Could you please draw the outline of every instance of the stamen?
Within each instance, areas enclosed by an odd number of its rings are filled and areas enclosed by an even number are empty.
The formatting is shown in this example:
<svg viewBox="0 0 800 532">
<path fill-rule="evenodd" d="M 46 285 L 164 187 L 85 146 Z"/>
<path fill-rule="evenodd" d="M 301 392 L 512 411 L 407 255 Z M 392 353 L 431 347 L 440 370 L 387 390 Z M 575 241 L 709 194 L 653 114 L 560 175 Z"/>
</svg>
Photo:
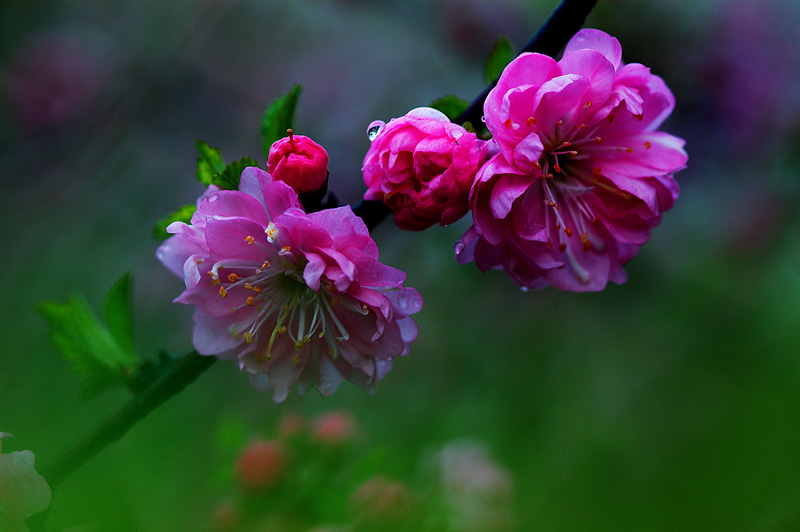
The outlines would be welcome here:
<svg viewBox="0 0 800 532">
<path fill-rule="evenodd" d="M 245 240 L 249 246 L 250 245 L 254 244 L 255 240 L 251 235 L 248 235 L 245 239 Z"/>
<path fill-rule="evenodd" d="M 247 305 L 252 307 L 254 304 L 254 297 L 252 296 L 250 296 L 246 298 L 245 302 Z"/>
<path fill-rule="evenodd" d="M 608 122 L 611 123 L 613 122 L 615 117 L 613 113 L 610 113 L 608 117 Z"/>
<path fill-rule="evenodd" d="M 571 228 L 567 227 L 565 227 L 564 230 L 568 238 L 572 236 L 572 232 Z"/>
<path fill-rule="evenodd" d="M 227 297 L 227 291 L 224 286 L 220 286 L 219 290 L 219 294 L 223 299 Z"/>
<path fill-rule="evenodd" d="M 625 151 L 628 153 L 633 153 L 633 151 L 634 151 L 632 147 L 627 147 Z"/>
<path fill-rule="evenodd" d="M 584 103 L 583 110 L 587 109 L 592 106 L 592 101 L 588 99 L 585 105 Z"/>
<path fill-rule="evenodd" d="M 278 253 L 279 255 L 284 256 L 291 255 L 291 246 L 287 245 L 282 247 L 280 251 Z"/>
<path fill-rule="evenodd" d="M 558 128 L 561 128 L 563 125 L 563 120 L 558 120 L 556 124 Z"/>
<path fill-rule="evenodd" d="M 295 144 L 293 137 L 293 131 L 291 128 L 286 130 L 289 138 L 293 153 L 296 149 Z"/>
<path fill-rule="evenodd" d="M 562 252 L 564 252 L 566 250 L 567 246 L 567 244 L 565 243 L 561 243 L 559 246 L 559 250 Z"/>
<path fill-rule="evenodd" d="M 594 139 L 596 144 L 600 144 L 602 140 L 602 137 L 598 136 L 595 136 Z"/>
<path fill-rule="evenodd" d="M 558 164 L 554 164 L 553 167 L 553 171 L 554 169 L 555 173 L 562 173 L 562 170 Z"/>
<path fill-rule="evenodd" d="M 532 116 L 526 120 L 526 124 L 530 127 L 531 126 L 536 125 L 536 119 Z"/>
<path fill-rule="evenodd" d="M 239 280 L 239 276 L 236 273 L 232 273 L 228 275 L 228 280 L 232 283 L 237 282 L 235 281 Z"/>
<path fill-rule="evenodd" d="M 275 239 L 277 239 L 279 232 L 277 228 L 273 222 L 270 222 L 265 230 L 269 242 L 274 244 Z"/>
<path fill-rule="evenodd" d="M 588 238 L 588 233 L 582 233 L 580 237 L 581 243 L 582 241 L 584 251 L 588 251 L 590 249 L 591 245 L 591 244 Z"/>
<path fill-rule="evenodd" d="M 649 149 L 653 146 L 652 145 L 649 141 L 645 141 L 644 144 L 645 149 Z"/>
</svg>

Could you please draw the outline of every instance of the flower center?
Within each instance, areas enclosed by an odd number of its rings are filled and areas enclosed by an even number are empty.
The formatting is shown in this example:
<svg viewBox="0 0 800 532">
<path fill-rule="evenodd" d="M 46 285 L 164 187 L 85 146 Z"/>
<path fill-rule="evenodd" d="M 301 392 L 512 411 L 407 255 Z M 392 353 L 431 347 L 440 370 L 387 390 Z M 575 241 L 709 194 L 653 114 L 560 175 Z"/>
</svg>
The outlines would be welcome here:
<svg viewBox="0 0 800 532">
<path fill-rule="evenodd" d="M 279 335 L 288 334 L 297 352 L 292 358 L 292 363 L 299 363 L 301 359 L 299 352 L 307 345 L 314 341 L 325 341 L 331 358 L 336 359 L 339 354 L 338 344 L 349 339 L 350 334 L 335 311 L 337 305 L 364 315 L 369 313 L 367 306 L 354 304 L 349 296 L 340 293 L 326 277 L 321 278 L 322 290 L 314 291 L 306 285 L 302 275 L 305 264 L 296 264 L 290 245 L 279 247 L 279 230 L 271 222 L 265 231 L 269 240 L 278 250 L 277 260 L 265 260 L 260 264 L 244 261 L 224 260 L 216 262 L 208 272 L 212 286 L 219 286 L 218 293 L 224 299 L 230 297 L 240 303 L 231 307 L 231 313 L 247 308 L 252 308 L 245 318 L 228 327 L 230 334 L 235 338 L 243 337 L 247 344 L 257 343 L 261 351 L 257 358 L 262 361 L 271 360 L 273 347 Z M 244 245 L 257 244 L 251 235 L 244 240 Z"/>
</svg>

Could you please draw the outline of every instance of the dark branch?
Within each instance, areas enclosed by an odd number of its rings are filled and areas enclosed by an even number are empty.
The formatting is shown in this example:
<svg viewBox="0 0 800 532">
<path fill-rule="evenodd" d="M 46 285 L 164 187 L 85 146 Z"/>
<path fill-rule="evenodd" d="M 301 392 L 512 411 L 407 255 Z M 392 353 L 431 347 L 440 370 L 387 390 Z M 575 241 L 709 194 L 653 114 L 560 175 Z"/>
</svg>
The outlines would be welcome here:
<svg viewBox="0 0 800 532">
<path fill-rule="evenodd" d="M 564 47 L 571 38 L 583 25 L 586 18 L 596 4 L 598 0 L 563 0 L 542 26 L 520 52 L 536 52 L 555 57 Z M 494 80 L 472 101 L 468 108 L 457 117 L 453 122 L 460 124 L 468 121 L 479 125 L 483 112 L 483 105 L 488 94 L 498 81 Z"/>
</svg>

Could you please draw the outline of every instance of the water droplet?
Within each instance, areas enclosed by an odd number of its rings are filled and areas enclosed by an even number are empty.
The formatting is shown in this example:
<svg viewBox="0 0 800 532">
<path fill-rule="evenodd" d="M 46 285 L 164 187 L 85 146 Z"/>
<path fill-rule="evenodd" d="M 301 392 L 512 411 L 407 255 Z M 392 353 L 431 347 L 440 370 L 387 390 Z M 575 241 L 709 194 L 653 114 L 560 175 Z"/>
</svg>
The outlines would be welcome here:
<svg viewBox="0 0 800 532">
<path fill-rule="evenodd" d="M 486 120 L 485 116 L 481 116 L 481 119 L 480 117 L 481 122 L 485 123 L 486 121 Z"/>
<path fill-rule="evenodd" d="M 385 122 L 377 120 L 370 123 L 367 129 L 367 134 L 370 141 L 373 141 L 381 131 L 385 125 Z"/>
<path fill-rule="evenodd" d="M 213 202 L 217 200 L 218 198 L 218 194 L 215 193 L 208 196 L 207 201 L 209 202 Z"/>
<path fill-rule="evenodd" d="M 524 293 L 529 291 L 529 288 L 525 286 L 524 286 L 520 288 L 523 293 Z"/>
<path fill-rule="evenodd" d="M 456 255 L 460 254 L 464 249 L 466 245 L 466 243 L 462 240 L 458 240 L 454 245 L 454 251 Z"/>
</svg>

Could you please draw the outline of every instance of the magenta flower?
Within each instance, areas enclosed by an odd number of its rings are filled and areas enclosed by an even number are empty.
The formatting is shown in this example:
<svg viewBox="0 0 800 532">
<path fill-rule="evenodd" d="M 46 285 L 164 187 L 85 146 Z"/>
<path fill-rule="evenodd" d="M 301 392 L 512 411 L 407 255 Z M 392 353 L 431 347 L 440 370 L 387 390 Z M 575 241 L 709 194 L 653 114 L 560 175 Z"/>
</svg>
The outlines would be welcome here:
<svg viewBox="0 0 800 532">
<path fill-rule="evenodd" d="M 285 182 L 300 194 L 314 192 L 320 190 L 327 180 L 328 174 L 328 155 L 325 149 L 308 137 L 300 135 L 293 135 L 292 130 L 288 130 L 288 137 L 276 141 L 270 148 L 268 158 L 268 170 L 274 179 Z"/>
<path fill-rule="evenodd" d="M 423 301 L 416 290 L 403 287 L 405 273 L 379 263 L 378 250 L 362 220 L 346 207 L 305 214 L 293 189 L 254 166 L 243 171 L 239 191 L 212 191 L 203 198 L 189 225 L 177 221 L 166 229 L 175 234 L 160 247 L 156 256 L 174 273 L 184 278 L 187 289 L 174 301 L 197 306 L 194 316 L 194 344 L 199 354 L 238 359 L 241 368 L 250 373 L 253 384 L 260 389 L 273 389 L 276 403 L 285 400 L 290 386 L 297 381 L 300 394 L 313 385 L 325 396 L 333 392 L 344 377 L 369 391 L 390 369 L 393 357 L 406 355 L 418 329 L 410 315 L 420 311 Z"/>
<path fill-rule="evenodd" d="M 687 159 L 682 140 L 657 129 L 674 108 L 674 98 L 664 82 L 641 64 L 622 65 L 619 41 L 601 31 L 586 29 L 573 36 L 559 62 L 540 54 L 522 54 L 508 65 L 496 86 L 487 97 L 484 108 L 486 124 L 499 151 L 479 171 L 470 196 L 474 224 L 454 247 L 459 261 L 464 263 L 474 260 L 480 269 L 503 268 L 519 286 L 536 289 L 551 285 L 561 290 L 584 291 L 602 290 L 609 280 L 618 284 L 627 280 L 622 265 L 634 257 L 660 219 L 663 212 L 671 208 L 679 192 L 672 174 L 685 166 Z"/>
<path fill-rule="evenodd" d="M 25 519 L 30 516 L 45 510 L 50 505 L 52 495 L 51 490 L 42 476 L 37 473 L 34 467 L 35 456 L 30 450 L 0 454 L 0 530 L 7 532 L 26 532 Z M 0 433 L 0 444 L 3 438 L 11 435 L 4 433 Z"/>
<path fill-rule="evenodd" d="M 463 217 L 469 210 L 468 195 L 478 169 L 486 157 L 484 142 L 458 125 L 451 123 L 443 113 L 431 108 L 417 108 L 387 124 L 377 121 L 370 125 L 372 143 L 365 157 L 362 168 L 364 181 L 368 188 L 364 196 L 366 200 L 382 199 L 394 213 L 396 226 L 407 230 L 423 230 L 435 224 L 447 225 Z"/>
</svg>

